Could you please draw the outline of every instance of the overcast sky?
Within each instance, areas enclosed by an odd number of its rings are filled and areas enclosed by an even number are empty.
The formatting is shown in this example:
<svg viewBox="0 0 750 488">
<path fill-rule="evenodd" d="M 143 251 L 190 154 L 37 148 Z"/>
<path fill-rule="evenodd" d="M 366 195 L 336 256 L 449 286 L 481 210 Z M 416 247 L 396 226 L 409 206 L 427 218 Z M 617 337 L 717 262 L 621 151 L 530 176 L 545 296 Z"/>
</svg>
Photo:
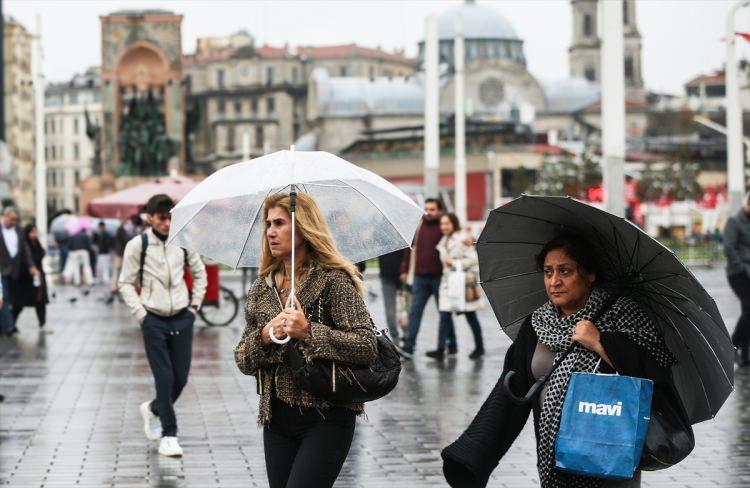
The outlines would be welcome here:
<svg viewBox="0 0 750 488">
<path fill-rule="evenodd" d="M 184 52 L 193 52 L 197 37 L 222 35 L 246 28 L 261 44 L 284 45 L 357 43 L 364 46 L 406 49 L 407 54 L 416 56 L 417 44 L 423 36 L 425 16 L 460 3 L 460 0 L 426 0 L 416 1 L 394 0 L 285 1 L 195 0 L 184 1 L 97 0 L 3 0 L 4 14 L 13 16 L 34 32 L 36 13 L 41 16 L 46 78 L 51 81 L 65 80 L 89 66 L 100 64 L 100 16 L 121 9 L 163 8 L 184 15 L 182 31 Z M 636 0 L 637 23 L 643 38 L 643 73 L 646 86 L 651 90 L 681 94 L 685 82 L 696 75 L 713 71 L 722 66 L 724 55 L 723 44 L 725 13 L 735 0 Z M 567 51 L 571 41 L 572 20 L 570 0 L 477 0 L 481 4 L 493 8 L 509 20 L 523 40 L 529 70 L 538 78 L 552 80 L 566 78 L 569 72 Z M 744 9 L 737 14 L 736 30 L 750 32 L 750 9 Z M 738 53 L 743 58 L 750 57 L 750 44 L 740 40 Z"/>
</svg>

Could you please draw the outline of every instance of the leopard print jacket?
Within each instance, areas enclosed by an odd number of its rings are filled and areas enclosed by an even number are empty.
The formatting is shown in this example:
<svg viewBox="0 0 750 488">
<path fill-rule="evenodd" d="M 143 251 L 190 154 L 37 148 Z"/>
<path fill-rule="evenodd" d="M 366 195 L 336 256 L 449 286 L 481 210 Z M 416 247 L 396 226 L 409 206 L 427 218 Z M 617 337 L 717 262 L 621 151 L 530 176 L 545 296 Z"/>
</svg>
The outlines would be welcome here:
<svg viewBox="0 0 750 488">
<path fill-rule="evenodd" d="M 300 346 L 307 361 L 319 358 L 328 359 L 351 365 L 368 365 L 375 359 L 377 353 L 376 338 L 372 331 L 370 316 L 362 297 L 357 291 L 349 276 L 344 271 L 324 269 L 314 265 L 297 291 L 297 297 L 310 323 L 310 339 Z M 245 307 L 246 327 L 234 352 L 235 361 L 243 374 L 255 376 L 260 400 L 258 425 L 267 425 L 271 419 L 271 401 L 273 396 L 292 406 L 317 408 L 322 411 L 333 406 L 344 407 L 361 414 L 364 410 L 362 403 L 334 404 L 309 394 L 296 386 L 290 368 L 284 364 L 285 351 L 292 343 L 262 345 L 262 328 L 281 312 L 282 308 L 271 277 L 260 276 L 251 286 Z M 322 307 L 324 320 L 319 320 L 318 297 Z"/>
</svg>

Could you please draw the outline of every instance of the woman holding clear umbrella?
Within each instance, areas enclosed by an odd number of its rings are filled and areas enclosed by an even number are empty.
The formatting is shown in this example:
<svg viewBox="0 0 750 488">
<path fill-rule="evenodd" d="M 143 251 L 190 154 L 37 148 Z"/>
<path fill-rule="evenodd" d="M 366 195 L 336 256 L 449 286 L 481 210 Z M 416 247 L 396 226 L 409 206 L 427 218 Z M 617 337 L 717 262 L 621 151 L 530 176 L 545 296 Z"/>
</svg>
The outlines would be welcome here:
<svg viewBox="0 0 750 488">
<path fill-rule="evenodd" d="M 363 413 L 363 404 L 335 404 L 309 394 L 295 384 L 291 369 L 285 363 L 285 356 L 290 347 L 299 347 L 307 361 L 319 358 L 355 365 L 369 365 L 377 354 L 375 337 L 372 331 L 370 316 L 362 297 L 362 285 L 355 267 L 340 254 L 317 202 L 305 192 L 296 194 L 296 236 L 292 232 L 292 214 L 289 194 L 277 193 L 266 198 L 262 210 L 265 231 L 263 235 L 259 276 L 249 290 L 246 308 L 246 327 L 235 353 L 236 364 L 244 374 L 255 376 L 260 397 L 259 423 L 264 428 L 264 447 L 269 486 L 274 487 L 332 486 L 346 458 L 353 438 L 356 415 Z M 287 337 L 295 339 L 292 343 L 281 344 Z"/>
</svg>

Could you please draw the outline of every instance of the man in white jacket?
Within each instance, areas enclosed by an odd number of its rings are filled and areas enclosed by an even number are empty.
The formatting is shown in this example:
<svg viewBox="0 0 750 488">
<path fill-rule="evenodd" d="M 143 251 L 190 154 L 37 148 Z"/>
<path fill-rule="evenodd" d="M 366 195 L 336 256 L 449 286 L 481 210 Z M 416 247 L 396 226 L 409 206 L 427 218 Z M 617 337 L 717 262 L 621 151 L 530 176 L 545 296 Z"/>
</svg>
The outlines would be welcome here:
<svg viewBox="0 0 750 488">
<path fill-rule="evenodd" d="M 202 260 L 196 252 L 188 252 L 177 246 L 166 245 L 171 222 L 170 212 L 175 204 L 168 195 L 154 195 L 145 206 L 151 228 L 144 233 L 135 236 L 126 245 L 123 258 L 123 265 L 119 280 L 119 290 L 123 298 L 140 324 L 146 353 L 156 386 L 156 399 L 141 404 L 140 411 L 144 421 L 144 431 L 149 440 L 160 440 L 159 453 L 168 456 L 182 456 L 182 450 L 177 439 L 177 423 L 173 405 L 187 382 L 192 353 L 193 323 L 206 291 L 207 277 Z M 184 266 L 189 266 L 193 281 L 192 298 L 189 294 L 184 278 Z M 162 424 L 159 432 L 157 418 Z"/>
</svg>

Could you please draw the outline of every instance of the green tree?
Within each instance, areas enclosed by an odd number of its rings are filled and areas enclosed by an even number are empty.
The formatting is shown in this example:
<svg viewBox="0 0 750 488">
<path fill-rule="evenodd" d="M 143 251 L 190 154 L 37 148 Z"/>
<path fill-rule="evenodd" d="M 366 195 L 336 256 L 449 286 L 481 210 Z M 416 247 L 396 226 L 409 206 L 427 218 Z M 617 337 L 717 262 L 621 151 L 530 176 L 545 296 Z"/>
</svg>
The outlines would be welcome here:
<svg viewBox="0 0 750 488">
<path fill-rule="evenodd" d="M 568 159 L 554 161 L 549 159 L 542 162 L 534 192 L 543 195 L 566 195 L 578 198 L 586 198 L 589 189 L 599 187 L 602 182 L 601 166 L 593 159 L 588 151 L 583 152 L 579 161 Z"/>
</svg>

